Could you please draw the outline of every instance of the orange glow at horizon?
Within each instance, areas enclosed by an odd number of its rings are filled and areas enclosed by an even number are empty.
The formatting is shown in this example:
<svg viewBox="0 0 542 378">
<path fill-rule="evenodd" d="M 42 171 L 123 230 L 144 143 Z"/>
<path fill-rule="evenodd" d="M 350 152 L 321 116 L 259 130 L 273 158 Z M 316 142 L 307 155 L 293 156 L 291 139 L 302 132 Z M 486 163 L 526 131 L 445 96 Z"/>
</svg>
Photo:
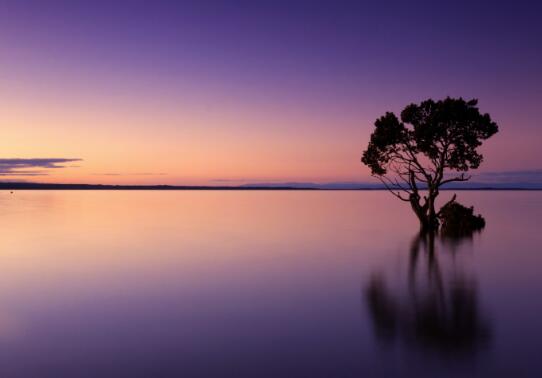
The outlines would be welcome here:
<svg viewBox="0 0 542 378">
<path fill-rule="evenodd" d="M 364 138 L 361 130 L 355 134 L 357 138 L 338 138 L 338 129 L 353 128 L 360 121 L 352 117 L 340 119 L 321 118 L 293 111 L 275 115 L 266 109 L 245 108 L 240 104 L 232 103 L 215 105 L 211 109 L 175 98 L 158 104 L 145 95 L 100 99 L 100 93 L 69 97 L 59 94 L 47 97 L 42 92 L 23 87 L 19 89 L 19 96 L 1 97 L 2 106 L 0 121 L 4 131 L 0 146 L 4 158 L 66 157 L 84 159 L 63 168 L 47 170 L 47 175 L 13 178 L 39 182 L 125 184 L 207 184 L 288 181 L 355 181 L 367 174 L 359 163 L 359 150 Z M 335 123 L 338 127 L 329 127 L 329 123 Z"/>
</svg>

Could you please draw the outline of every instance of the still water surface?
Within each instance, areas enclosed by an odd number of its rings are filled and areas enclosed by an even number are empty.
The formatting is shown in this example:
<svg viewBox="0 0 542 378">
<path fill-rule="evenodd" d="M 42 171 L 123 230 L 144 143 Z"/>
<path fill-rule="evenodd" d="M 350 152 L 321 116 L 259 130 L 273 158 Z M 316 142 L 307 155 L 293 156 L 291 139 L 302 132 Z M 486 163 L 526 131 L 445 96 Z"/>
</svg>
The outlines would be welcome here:
<svg viewBox="0 0 542 378">
<path fill-rule="evenodd" d="M 459 201 L 474 207 L 486 217 L 487 229 L 467 240 L 416 240 L 416 223 L 408 207 L 384 192 L 244 191 L 21 191 L 0 193 L 0 377 L 451 377 L 540 376 L 542 341 L 542 250 L 542 192 L 459 192 Z"/>
</svg>

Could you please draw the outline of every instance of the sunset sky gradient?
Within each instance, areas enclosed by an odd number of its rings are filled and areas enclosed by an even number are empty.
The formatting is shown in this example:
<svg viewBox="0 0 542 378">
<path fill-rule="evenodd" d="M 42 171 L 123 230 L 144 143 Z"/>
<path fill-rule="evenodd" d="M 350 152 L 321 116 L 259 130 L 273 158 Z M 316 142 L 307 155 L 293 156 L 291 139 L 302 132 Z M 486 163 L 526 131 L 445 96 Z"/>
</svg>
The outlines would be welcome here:
<svg viewBox="0 0 542 378">
<path fill-rule="evenodd" d="M 486 158 L 481 170 L 497 177 L 538 171 L 542 166 L 540 111 L 542 100 L 542 6 L 531 1 L 489 2 L 447 2 L 277 1 L 3 1 L 0 7 L 0 125 L 0 159 L 68 159 L 61 167 L 31 166 L 11 175 L 0 168 L 1 179 L 72 183 L 164 184 L 202 184 L 298 181 L 305 182 L 370 181 L 369 172 L 359 161 L 362 149 L 366 146 L 375 119 L 387 111 L 399 112 L 407 103 L 448 96 L 478 97 L 481 111 L 490 113 L 501 129 L 483 148 Z"/>
</svg>

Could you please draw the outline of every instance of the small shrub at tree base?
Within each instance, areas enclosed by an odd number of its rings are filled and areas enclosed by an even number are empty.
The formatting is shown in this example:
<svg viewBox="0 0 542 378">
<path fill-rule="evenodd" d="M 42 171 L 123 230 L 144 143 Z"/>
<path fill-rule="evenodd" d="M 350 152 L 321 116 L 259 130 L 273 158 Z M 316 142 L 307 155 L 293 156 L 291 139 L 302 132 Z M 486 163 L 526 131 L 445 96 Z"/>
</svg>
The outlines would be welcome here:
<svg viewBox="0 0 542 378">
<path fill-rule="evenodd" d="M 459 236 L 472 234 L 473 232 L 481 230 L 485 227 L 485 219 L 480 215 L 475 215 L 473 207 L 467 207 L 455 201 L 452 201 L 441 208 L 439 212 L 439 216 L 441 223 L 441 233 L 446 236 Z"/>
</svg>

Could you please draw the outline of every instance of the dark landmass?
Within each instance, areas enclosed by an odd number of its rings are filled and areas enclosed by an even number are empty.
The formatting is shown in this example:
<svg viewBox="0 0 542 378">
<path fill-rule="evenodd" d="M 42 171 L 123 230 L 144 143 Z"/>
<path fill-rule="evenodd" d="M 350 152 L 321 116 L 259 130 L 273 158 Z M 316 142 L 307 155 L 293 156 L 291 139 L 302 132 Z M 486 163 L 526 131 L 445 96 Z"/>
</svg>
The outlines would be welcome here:
<svg viewBox="0 0 542 378">
<path fill-rule="evenodd" d="M 325 184 L 303 183 L 265 184 L 249 184 L 237 186 L 183 186 L 161 185 L 112 185 L 90 184 L 68 184 L 46 183 L 12 182 L 0 182 L 0 190 L 387 190 L 384 187 L 376 184 L 333 183 Z M 441 190 L 520 190 L 524 191 L 535 190 L 542 190 L 542 187 L 529 187 L 501 185 L 489 185 L 477 184 L 479 185 L 459 186 L 453 186 L 441 188 Z"/>
<path fill-rule="evenodd" d="M 33 183 L 9 183 L 0 183 L 0 190 L 311 190 L 315 188 L 303 188 L 283 186 L 272 187 L 260 186 L 249 187 L 237 186 L 183 186 L 161 185 L 113 185 L 91 184 L 77 184 Z"/>
</svg>

